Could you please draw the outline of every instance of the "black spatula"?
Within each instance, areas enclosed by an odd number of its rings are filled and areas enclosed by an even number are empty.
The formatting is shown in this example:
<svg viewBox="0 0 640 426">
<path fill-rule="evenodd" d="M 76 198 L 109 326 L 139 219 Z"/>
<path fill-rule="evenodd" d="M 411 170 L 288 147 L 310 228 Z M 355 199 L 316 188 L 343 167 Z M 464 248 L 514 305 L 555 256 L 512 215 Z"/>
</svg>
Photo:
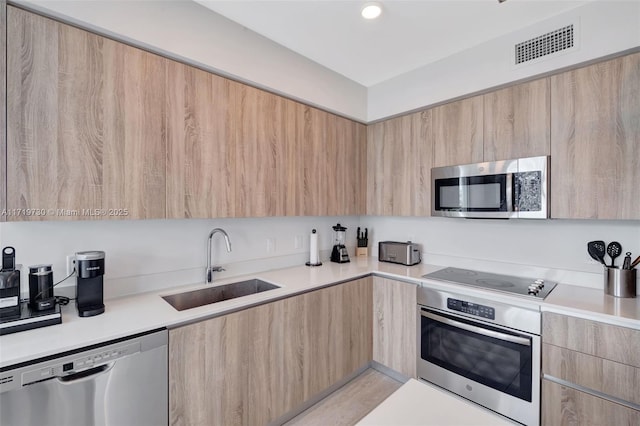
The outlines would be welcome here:
<svg viewBox="0 0 640 426">
<path fill-rule="evenodd" d="M 607 247 L 607 253 L 611 258 L 611 267 L 615 267 L 615 258 L 616 258 L 621 254 L 622 250 L 620 243 L 614 241 L 610 243 Z"/>
<path fill-rule="evenodd" d="M 597 241 L 592 241 L 588 242 L 587 246 L 589 255 L 595 260 L 599 261 L 601 263 L 606 266 L 604 259 L 605 253 L 605 245 L 604 241 L 599 240 Z"/>
</svg>

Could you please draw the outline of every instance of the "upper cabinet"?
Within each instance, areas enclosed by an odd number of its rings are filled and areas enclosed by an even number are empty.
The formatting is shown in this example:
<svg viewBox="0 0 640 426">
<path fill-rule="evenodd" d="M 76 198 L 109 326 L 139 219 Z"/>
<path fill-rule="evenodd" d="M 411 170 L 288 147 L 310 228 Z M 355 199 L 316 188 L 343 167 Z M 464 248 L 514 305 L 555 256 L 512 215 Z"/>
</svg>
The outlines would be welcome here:
<svg viewBox="0 0 640 426">
<path fill-rule="evenodd" d="M 234 130 L 231 125 L 234 112 L 230 106 L 231 96 L 237 92 L 239 84 L 226 79 L 180 63 L 169 61 L 165 89 L 166 93 L 167 163 L 167 218 L 196 218 L 233 217 L 235 213 L 235 183 L 236 159 Z"/>
<path fill-rule="evenodd" d="M 165 179 L 164 84 L 166 73 L 166 59 L 9 6 L 8 11 L 7 79 L 8 85 L 7 108 L 7 208 L 12 209 L 37 209 L 43 214 L 10 216 L 8 220 L 87 218 L 165 218 Z"/>
<path fill-rule="evenodd" d="M 432 110 L 419 112 L 380 122 L 368 126 L 367 145 L 367 163 L 369 167 L 367 177 L 367 215 L 426 216 L 430 215 L 430 170 L 432 166 L 433 137 L 432 132 Z"/>
<path fill-rule="evenodd" d="M 484 95 L 484 111 L 483 142 L 484 152 L 483 161 L 493 161 L 549 155 L 550 151 L 550 100 L 549 79 L 545 78 L 491 92 Z"/>
<path fill-rule="evenodd" d="M 483 162 L 483 96 L 476 96 L 436 107 L 432 109 L 434 142 L 433 157 L 433 167 L 438 167 Z"/>
<path fill-rule="evenodd" d="M 640 197 L 636 194 L 640 176 L 640 54 L 637 53 L 564 73 L 551 77 L 551 113 L 552 117 L 551 146 L 552 218 L 627 219 L 640 219 Z"/>
<path fill-rule="evenodd" d="M 338 215 L 358 215 L 364 213 L 366 166 L 366 128 L 361 124 L 201 70 L 14 7 L 9 7 L 8 26 L 7 104 L 8 134 L 6 154 L 7 176 L 7 205 L 9 209 L 36 209 L 33 215 L 8 216 L 8 220 L 191 218 Z"/>
</svg>

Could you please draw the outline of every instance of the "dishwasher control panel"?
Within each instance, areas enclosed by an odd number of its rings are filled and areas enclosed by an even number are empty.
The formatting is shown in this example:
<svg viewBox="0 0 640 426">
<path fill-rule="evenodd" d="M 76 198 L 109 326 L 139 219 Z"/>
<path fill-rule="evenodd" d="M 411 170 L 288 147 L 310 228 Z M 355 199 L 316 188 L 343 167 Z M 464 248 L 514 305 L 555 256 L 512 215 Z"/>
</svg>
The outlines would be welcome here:
<svg viewBox="0 0 640 426">
<path fill-rule="evenodd" d="M 56 377 L 63 377 L 106 364 L 136 353 L 140 352 L 140 342 L 131 343 L 117 344 L 99 348 L 79 354 L 69 356 L 59 359 L 54 365 L 48 364 L 39 368 L 31 369 L 22 373 L 22 384 L 24 385 Z"/>
<path fill-rule="evenodd" d="M 58 377 L 68 376 L 110 363 L 141 352 L 141 343 L 139 339 L 127 341 L 104 346 L 57 358 L 37 363 L 12 370 L 0 373 L 0 393 L 31 384 Z"/>
</svg>

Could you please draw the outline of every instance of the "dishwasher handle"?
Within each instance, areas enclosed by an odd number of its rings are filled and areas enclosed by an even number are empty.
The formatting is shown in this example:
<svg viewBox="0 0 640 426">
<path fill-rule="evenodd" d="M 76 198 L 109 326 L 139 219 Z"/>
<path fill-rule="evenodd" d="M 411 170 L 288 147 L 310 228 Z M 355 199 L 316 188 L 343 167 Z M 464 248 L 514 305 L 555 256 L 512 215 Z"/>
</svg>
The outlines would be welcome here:
<svg viewBox="0 0 640 426">
<path fill-rule="evenodd" d="M 63 383 L 68 384 L 80 381 L 84 379 L 92 379 L 96 376 L 103 374 L 110 370 L 115 364 L 115 361 L 110 363 L 104 364 L 99 366 L 75 373 L 70 374 L 65 376 L 58 377 L 58 380 Z"/>
</svg>

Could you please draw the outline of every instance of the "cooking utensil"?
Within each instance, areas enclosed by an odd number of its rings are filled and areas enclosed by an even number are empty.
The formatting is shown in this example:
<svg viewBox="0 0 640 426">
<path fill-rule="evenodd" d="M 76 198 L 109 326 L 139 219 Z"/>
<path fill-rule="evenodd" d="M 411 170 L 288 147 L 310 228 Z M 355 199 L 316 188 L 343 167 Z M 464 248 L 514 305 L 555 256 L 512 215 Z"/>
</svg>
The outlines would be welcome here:
<svg viewBox="0 0 640 426">
<path fill-rule="evenodd" d="M 630 269 L 631 261 L 631 252 L 626 252 L 626 255 L 623 262 L 623 266 L 622 269 Z"/>
<path fill-rule="evenodd" d="M 599 261 L 602 264 L 606 266 L 604 259 L 605 253 L 605 245 L 604 241 L 598 240 L 596 241 L 592 241 L 588 242 L 587 246 L 589 255 L 595 260 Z"/>
<path fill-rule="evenodd" d="M 622 251 L 622 247 L 619 243 L 614 241 L 610 243 L 607 247 L 607 253 L 611 258 L 611 267 L 615 267 L 615 258 L 616 258 L 620 255 Z"/>
<path fill-rule="evenodd" d="M 639 256 L 631 263 L 630 268 L 631 269 L 635 268 L 639 263 L 640 265 L 640 256 Z"/>
</svg>

